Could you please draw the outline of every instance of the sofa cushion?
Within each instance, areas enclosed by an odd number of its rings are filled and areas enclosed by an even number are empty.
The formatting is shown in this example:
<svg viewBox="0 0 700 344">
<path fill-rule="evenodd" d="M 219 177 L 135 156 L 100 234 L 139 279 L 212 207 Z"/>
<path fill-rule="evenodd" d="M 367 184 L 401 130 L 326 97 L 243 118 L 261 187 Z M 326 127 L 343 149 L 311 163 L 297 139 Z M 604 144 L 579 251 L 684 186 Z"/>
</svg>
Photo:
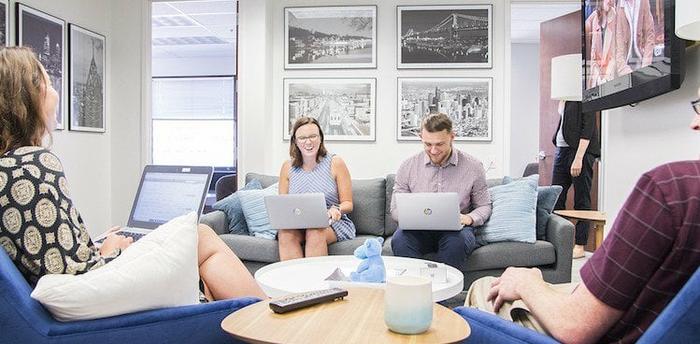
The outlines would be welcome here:
<svg viewBox="0 0 700 344">
<path fill-rule="evenodd" d="M 232 250 L 241 260 L 248 261 L 252 261 L 268 263 L 279 262 L 279 256 L 278 241 L 245 235 L 229 234 L 223 234 L 220 237 Z"/>
<path fill-rule="evenodd" d="M 247 225 L 249 234 L 253 236 L 274 240 L 276 238 L 277 230 L 271 227 L 266 207 L 264 200 L 265 196 L 278 195 L 278 184 L 274 184 L 262 190 L 242 190 L 238 192 L 241 204 Z"/>
<path fill-rule="evenodd" d="M 355 225 L 357 234 L 367 234 L 380 236 L 384 234 L 385 197 L 386 197 L 385 188 L 385 178 L 376 178 L 374 179 L 352 180 L 353 206 L 353 212 L 348 215 Z"/>
<path fill-rule="evenodd" d="M 486 223 L 477 229 L 476 233 L 477 241 L 482 244 L 506 241 L 512 241 L 534 243 L 536 239 L 535 225 L 537 194 L 537 178 L 528 177 L 516 182 L 495 186 L 488 189 L 491 197 L 493 210 L 490 217 Z"/>
<path fill-rule="evenodd" d="M 262 184 L 262 188 L 266 188 L 273 184 L 278 182 L 279 176 L 266 175 L 262 174 L 254 173 L 247 173 L 245 179 L 246 184 L 255 179 L 256 179 Z"/>
<path fill-rule="evenodd" d="M 537 241 L 533 244 L 516 242 L 500 242 L 482 246 L 474 250 L 468 259 L 464 271 L 474 271 L 490 269 L 499 269 L 511 266 L 529 267 L 547 265 L 555 263 L 556 259 L 556 255 L 554 247 L 551 242 L 543 241 Z"/>
<path fill-rule="evenodd" d="M 563 189 L 560 185 L 552 185 L 550 186 L 540 186 L 537 188 L 538 194 L 537 202 L 536 233 L 537 240 L 545 240 L 546 236 L 546 230 L 549 218 L 557 201 L 559 195 Z M 522 178 L 514 178 L 507 176 L 503 177 L 503 183 L 506 184 L 515 181 L 521 180 Z M 530 175 L 524 178 L 532 178 L 536 175 Z"/>
<path fill-rule="evenodd" d="M 384 235 L 387 236 L 393 235 L 397 228 L 398 224 L 391 216 L 390 212 L 392 199 L 393 191 L 395 180 L 395 174 L 390 174 L 386 176 L 386 190 L 385 221 L 384 225 L 385 227 Z"/>
<path fill-rule="evenodd" d="M 224 212 L 228 219 L 228 231 L 233 234 L 249 234 L 248 229 L 239 196 L 238 192 L 246 190 L 262 189 L 261 183 L 258 180 L 254 179 L 248 183 L 241 189 L 213 204 L 212 208 L 216 210 L 220 210 Z"/>
</svg>

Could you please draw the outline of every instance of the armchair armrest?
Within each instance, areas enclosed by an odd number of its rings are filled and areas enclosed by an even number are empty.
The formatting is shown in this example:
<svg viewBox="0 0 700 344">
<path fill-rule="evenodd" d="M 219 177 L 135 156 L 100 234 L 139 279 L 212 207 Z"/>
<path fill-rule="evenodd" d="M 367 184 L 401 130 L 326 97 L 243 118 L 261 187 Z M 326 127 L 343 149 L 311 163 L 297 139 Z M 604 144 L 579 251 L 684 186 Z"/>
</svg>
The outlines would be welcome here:
<svg viewBox="0 0 700 344">
<path fill-rule="evenodd" d="M 502 319 L 497 316 L 468 307 L 456 307 L 453 310 L 465 319 L 469 324 L 471 331 L 470 335 L 463 343 L 475 344 L 506 343 L 559 343 L 552 338 L 508 321 Z"/>
<path fill-rule="evenodd" d="M 574 225 L 569 221 L 556 214 L 551 214 L 546 229 L 546 240 L 553 244 L 555 249 L 556 261 L 554 265 L 555 274 L 547 277 L 547 281 L 551 283 L 567 283 L 571 281 L 572 252 L 573 248 L 574 232 Z"/>
<path fill-rule="evenodd" d="M 229 221 L 226 215 L 223 211 L 215 210 L 206 214 L 205 214 L 200 217 L 200 223 L 207 225 L 213 229 L 218 235 L 225 234 L 229 233 Z"/>
<path fill-rule="evenodd" d="M 232 338 L 222 331 L 220 325 L 221 321 L 227 316 L 237 310 L 259 301 L 257 298 L 247 297 L 186 306 L 159 309 L 100 319 L 62 323 L 57 321 L 49 327 L 48 337 L 62 337 L 66 336 L 75 342 L 79 339 L 100 338 L 101 343 L 141 341 L 145 338 L 150 338 L 149 342 L 158 343 L 181 342 L 231 342 Z"/>
</svg>

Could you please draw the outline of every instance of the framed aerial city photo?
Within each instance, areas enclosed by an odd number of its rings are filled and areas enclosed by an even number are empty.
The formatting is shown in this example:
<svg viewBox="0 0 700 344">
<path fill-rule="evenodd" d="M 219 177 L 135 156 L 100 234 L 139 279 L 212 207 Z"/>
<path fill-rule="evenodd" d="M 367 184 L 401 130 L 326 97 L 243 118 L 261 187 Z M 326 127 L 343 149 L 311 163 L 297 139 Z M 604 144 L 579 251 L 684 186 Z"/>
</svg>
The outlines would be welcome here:
<svg viewBox="0 0 700 344">
<path fill-rule="evenodd" d="M 0 0 L 0 46 L 9 46 L 9 17 L 8 0 Z"/>
<path fill-rule="evenodd" d="M 64 129 L 64 119 L 66 112 L 66 94 L 64 85 L 65 65 L 65 38 L 66 26 L 65 21 L 45 13 L 22 4 L 17 4 L 17 45 L 29 47 L 35 52 L 39 60 L 45 68 L 53 87 L 57 92 L 59 96 L 59 103 L 57 107 L 56 121 L 57 119 L 56 129 Z"/>
<path fill-rule="evenodd" d="M 105 37 L 76 25 L 69 24 L 69 72 L 70 111 L 69 130 L 76 131 L 105 132 L 105 98 L 105 70 L 106 66 L 105 43 Z"/>
<path fill-rule="evenodd" d="M 397 6 L 397 68 L 492 68 L 492 5 L 445 5 L 443 6 Z"/>
<path fill-rule="evenodd" d="M 375 141 L 376 105 L 376 78 L 284 78 L 284 84 L 283 139 L 289 140 L 294 123 L 299 117 L 306 116 L 313 117 L 318 120 L 324 135 L 325 140 L 348 141 Z"/>
<path fill-rule="evenodd" d="M 376 68 L 377 45 L 376 22 L 377 6 L 351 6 L 329 7 L 293 7 L 284 9 L 285 27 L 285 69 L 352 68 Z"/>
<path fill-rule="evenodd" d="M 449 77 L 446 78 L 398 78 L 398 97 L 397 140 L 419 140 L 421 122 L 427 115 L 435 113 L 445 113 L 452 121 L 456 141 L 492 141 L 492 78 L 471 78 Z"/>
</svg>

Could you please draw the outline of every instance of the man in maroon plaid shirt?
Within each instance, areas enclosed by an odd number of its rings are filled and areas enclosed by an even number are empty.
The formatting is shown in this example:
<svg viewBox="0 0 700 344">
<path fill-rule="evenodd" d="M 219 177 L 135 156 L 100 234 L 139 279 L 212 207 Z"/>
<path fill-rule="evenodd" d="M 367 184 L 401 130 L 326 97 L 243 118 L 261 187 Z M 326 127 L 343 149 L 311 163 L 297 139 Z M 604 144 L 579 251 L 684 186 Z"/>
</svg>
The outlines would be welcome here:
<svg viewBox="0 0 700 344">
<path fill-rule="evenodd" d="M 620 212 L 605 241 L 580 271 L 582 282 L 569 293 L 562 293 L 561 285 L 550 285 L 545 282 L 539 269 L 508 268 L 500 278 L 476 281 L 468 294 L 467 305 L 491 312 L 491 304 L 479 300 L 491 301 L 493 311 L 504 317 L 508 317 L 501 308 L 513 307 L 512 301 L 517 301 L 530 312 L 527 320 L 509 319 L 529 327 L 534 322 L 533 328 L 537 328 L 563 342 L 634 342 L 640 337 L 683 286 L 700 264 L 700 165 L 700 160 L 674 162 L 662 165 L 642 175 Z M 690 128 L 700 131 L 700 99 L 692 102 L 696 114 Z"/>
</svg>

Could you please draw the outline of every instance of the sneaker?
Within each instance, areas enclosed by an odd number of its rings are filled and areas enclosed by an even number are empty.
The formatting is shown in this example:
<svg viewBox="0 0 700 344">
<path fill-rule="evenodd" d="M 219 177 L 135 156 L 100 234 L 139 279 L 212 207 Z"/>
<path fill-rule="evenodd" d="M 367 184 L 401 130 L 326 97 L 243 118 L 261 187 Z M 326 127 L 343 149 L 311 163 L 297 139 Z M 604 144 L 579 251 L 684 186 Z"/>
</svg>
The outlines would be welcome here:
<svg viewBox="0 0 700 344">
<path fill-rule="evenodd" d="M 572 253 L 573 259 L 577 259 L 582 258 L 585 256 L 584 246 L 582 245 L 575 245 Z"/>
</svg>

